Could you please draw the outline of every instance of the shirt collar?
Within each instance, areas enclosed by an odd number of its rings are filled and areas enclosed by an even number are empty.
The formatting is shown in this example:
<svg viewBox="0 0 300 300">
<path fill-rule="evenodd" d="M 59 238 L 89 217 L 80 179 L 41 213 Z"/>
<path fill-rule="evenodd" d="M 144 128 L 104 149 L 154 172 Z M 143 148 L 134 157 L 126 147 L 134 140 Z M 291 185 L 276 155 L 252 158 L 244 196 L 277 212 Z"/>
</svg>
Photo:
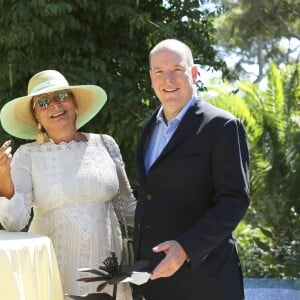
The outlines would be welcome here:
<svg viewBox="0 0 300 300">
<path fill-rule="evenodd" d="M 177 120 L 177 122 L 180 122 L 189 108 L 191 107 L 196 100 L 196 96 L 194 94 L 192 97 L 179 113 L 177 116 L 168 122 L 166 123 L 174 122 L 172 121 Z M 165 120 L 163 112 L 163 107 L 161 106 L 157 114 L 156 118 L 156 122 L 164 122 L 165 124 Z"/>
</svg>

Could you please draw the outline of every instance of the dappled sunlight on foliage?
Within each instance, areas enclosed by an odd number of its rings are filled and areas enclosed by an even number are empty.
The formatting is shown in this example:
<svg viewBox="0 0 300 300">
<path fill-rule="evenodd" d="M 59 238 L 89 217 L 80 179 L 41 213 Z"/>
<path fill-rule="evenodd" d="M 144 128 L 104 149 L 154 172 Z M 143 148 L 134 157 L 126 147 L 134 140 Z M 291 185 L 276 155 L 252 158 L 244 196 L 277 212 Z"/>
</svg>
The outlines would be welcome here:
<svg viewBox="0 0 300 300">
<path fill-rule="evenodd" d="M 245 266 L 246 277 L 260 277 L 295 278 L 299 277 L 300 263 L 300 229 L 299 225 L 300 203 L 299 189 L 300 177 L 300 158 L 299 137 L 300 127 L 298 122 L 300 97 L 299 88 L 300 79 L 299 70 L 300 66 L 289 67 L 280 71 L 275 65 L 271 63 L 268 75 L 268 84 L 266 90 L 261 90 L 257 85 L 242 81 L 239 86 L 239 92 L 235 94 L 228 94 L 225 88 L 213 88 L 218 94 L 213 97 L 206 96 L 208 101 L 231 112 L 243 121 L 249 138 L 251 159 L 251 196 L 250 207 L 242 224 L 237 228 L 237 235 L 239 239 L 242 262 Z M 284 89 L 287 85 L 290 89 Z"/>
</svg>

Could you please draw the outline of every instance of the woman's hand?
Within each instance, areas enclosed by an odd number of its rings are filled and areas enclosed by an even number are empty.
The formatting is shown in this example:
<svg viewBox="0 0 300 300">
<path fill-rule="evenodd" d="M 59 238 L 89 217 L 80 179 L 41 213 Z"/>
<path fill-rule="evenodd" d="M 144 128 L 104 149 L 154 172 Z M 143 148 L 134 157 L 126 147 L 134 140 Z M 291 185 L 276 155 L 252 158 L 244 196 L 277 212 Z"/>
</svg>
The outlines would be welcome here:
<svg viewBox="0 0 300 300">
<path fill-rule="evenodd" d="M 4 142 L 0 148 L 0 179 L 1 177 L 0 184 L 0 196 L 2 196 L 6 197 L 10 199 L 14 194 L 14 188 L 11 175 L 11 161 L 12 157 L 11 150 L 11 141 L 9 140 L 5 142 Z"/>
</svg>

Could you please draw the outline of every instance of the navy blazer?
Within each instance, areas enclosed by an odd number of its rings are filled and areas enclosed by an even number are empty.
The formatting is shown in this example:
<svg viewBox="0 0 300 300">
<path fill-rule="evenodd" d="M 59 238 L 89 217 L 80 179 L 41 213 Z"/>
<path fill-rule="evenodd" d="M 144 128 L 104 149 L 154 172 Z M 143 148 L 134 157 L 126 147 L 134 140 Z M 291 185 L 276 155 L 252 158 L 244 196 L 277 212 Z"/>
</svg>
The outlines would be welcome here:
<svg viewBox="0 0 300 300">
<path fill-rule="evenodd" d="M 164 257 L 164 253 L 154 253 L 151 247 L 168 240 L 177 240 L 185 250 L 189 258 L 189 262 L 185 263 L 173 276 L 150 281 L 140 287 L 147 300 L 191 300 L 195 299 L 208 300 L 239 300 L 244 299 L 242 274 L 234 238 L 232 233 L 244 215 L 249 205 L 249 154 L 246 134 L 242 123 L 229 113 L 212 105 L 207 103 L 199 98 L 190 108 L 185 115 L 174 134 L 146 175 L 144 164 L 145 145 L 156 119 L 157 109 L 143 130 L 137 148 L 138 201 L 136 211 L 134 233 L 136 259 L 145 259 L 150 261 L 152 270 Z"/>
</svg>

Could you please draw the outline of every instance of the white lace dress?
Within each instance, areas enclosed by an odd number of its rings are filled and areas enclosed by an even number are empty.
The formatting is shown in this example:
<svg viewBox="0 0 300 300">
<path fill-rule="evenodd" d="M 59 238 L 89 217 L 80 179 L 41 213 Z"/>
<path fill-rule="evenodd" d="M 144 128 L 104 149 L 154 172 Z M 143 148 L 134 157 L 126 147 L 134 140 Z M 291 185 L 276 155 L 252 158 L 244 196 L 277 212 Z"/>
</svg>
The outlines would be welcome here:
<svg viewBox="0 0 300 300">
<path fill-rule="evenodd" d="M 12 165 L 12 175 L 15 188 L 15 196 L 9 201 L 5 199 L 0 199 L 0 221 L 6 230 L 13 231 L 19 231 L 29 223 L 32 206 L 34 215 L 28 231 L 45 235 L 51 238 L 57 256 L 64 292 L 79 295 L 96 292 L 96 288 L 100 282 L 93 283 L 77 282 L 78 278 L 88 276 L 88 273 L 79 272 L 77 268 L 90 267 L 96 267 L 114 251 L 120 258 L 121 248 L 121 234 L 118 220 L 122 220 L 121 207 L 117 191 L 120 190 L 124 214 L 128 224 L 132 224 L 136 202 L 134 198 L 126 175 L 123 161 L 118 146 L 112 137 L 103 134 L 106 146 L 104 146 L 100 135 L 84 133 L 88 141 L 56 144 L 50 141 L 40 145 L 34 142 L 20 146 L 13 156 Z M 128 285 L 118 284 L 117 299 L 127 300 L 131 298 Z M 109 286 L 103 291 L 111 293 L 113 286 Z"/>
</svg>

